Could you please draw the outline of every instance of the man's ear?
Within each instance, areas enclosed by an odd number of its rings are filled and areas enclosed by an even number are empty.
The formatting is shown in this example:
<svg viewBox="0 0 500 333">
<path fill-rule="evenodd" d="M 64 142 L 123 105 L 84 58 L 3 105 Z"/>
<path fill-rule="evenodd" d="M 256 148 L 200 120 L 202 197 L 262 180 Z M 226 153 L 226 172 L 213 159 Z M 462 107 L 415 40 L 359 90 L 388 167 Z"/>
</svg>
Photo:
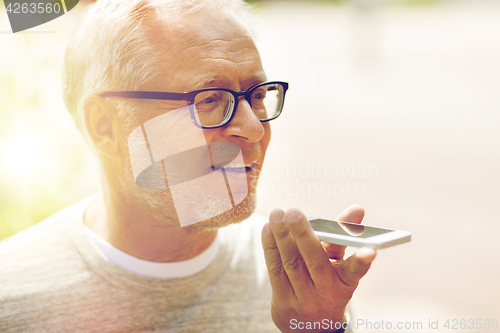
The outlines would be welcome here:
<svg viewBox="0 0 500 333">
<path fill-rule="evenodd" d="M 101 96 L 92 95 L 85 99 L 83 109 L 85 123 L 88 134 L 97 150 L 106 155 L 112 157 L 120 154 L 120 146 L 117 139 L 116 124 L 114 124 L 117 120 L 116 113 L 113 106 L 105 102 L 105 100 Z"/>
</svg>

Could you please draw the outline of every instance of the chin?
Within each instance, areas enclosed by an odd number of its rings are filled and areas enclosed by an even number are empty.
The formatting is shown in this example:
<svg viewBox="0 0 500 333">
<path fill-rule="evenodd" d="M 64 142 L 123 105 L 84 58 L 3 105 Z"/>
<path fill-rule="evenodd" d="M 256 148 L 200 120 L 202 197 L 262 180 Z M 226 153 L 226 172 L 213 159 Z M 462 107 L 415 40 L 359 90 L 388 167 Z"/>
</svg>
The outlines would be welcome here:
<svg viewBox="0 0 500 333">
<path fill-rule="evenodd" d="M 243 201 L 239 204 L 234 207 L 230 210 L 218 215 L 204 221 L 199 222 L 183 227 L 184 229 L 195 232 L 199 232 L 217 230 L 220 228 L 225 227 L 229 225 L 239 223 L 243 221 L 251 216 L 255 210 L 256 206 L 256 193 L 249 193 Z"/>
</svg>

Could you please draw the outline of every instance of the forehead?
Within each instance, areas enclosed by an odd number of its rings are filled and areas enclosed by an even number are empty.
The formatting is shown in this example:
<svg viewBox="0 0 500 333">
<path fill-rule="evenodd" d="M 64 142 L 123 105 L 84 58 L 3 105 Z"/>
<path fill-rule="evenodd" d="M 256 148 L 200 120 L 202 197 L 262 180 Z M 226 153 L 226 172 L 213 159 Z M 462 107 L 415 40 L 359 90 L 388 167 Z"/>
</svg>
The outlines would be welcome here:
<svg viewBox="0 0 500 333">
<path fill-rule="evenodd" d="M 254 84 L 265 81 L 265 74 L 262 67 L 260 57 L 249 31 L 235 15 L 227 13 L 216 13 L 211 11 L 203 10 L 199 12 L 174 16 L 164 14 L 160 14 L 151 22 L 150 37 L 155 45 L 162 75 L 152 82 L 160 91 L 176 91 L 180 92 L 193 90 L 205 87 L 223 87 L 238 90 L 243 90 Z"/>
</svg>

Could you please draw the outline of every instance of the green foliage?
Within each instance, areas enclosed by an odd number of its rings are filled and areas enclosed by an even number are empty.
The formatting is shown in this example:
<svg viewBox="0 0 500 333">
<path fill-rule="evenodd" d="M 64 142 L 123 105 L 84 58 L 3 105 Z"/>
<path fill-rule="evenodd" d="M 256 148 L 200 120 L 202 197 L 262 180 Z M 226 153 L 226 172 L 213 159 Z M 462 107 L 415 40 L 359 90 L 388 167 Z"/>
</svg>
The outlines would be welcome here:
<svg viewBox="0 0 500 333">
<path fill-rule="evenodd" d="M 22 33 L 1 35 L 0 62 L 0 241 L 31 226 L 72 203 L 88 195 L 97 189 L 97 177 L 90 152 L 74 126 L 62 101 L 61 67 L 65 44 L 65 30 L 63 26 L 54 33 Z"/>
</svg>

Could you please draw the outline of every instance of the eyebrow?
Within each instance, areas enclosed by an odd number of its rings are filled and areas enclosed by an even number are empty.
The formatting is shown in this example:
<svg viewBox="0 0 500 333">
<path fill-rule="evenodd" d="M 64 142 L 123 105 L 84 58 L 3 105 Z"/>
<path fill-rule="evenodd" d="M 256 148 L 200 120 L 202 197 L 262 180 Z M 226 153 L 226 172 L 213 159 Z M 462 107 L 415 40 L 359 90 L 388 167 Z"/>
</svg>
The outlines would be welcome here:
<svg viewBox="0 0 500 333">
<path fill-rule="evenodd" d="M 246 90 L 251 87 L 260 83 L 266 82 L 267 80 L 267 78 L 265 74 L 256 74 L 249 79 L 244 81 L 244 84 L 247 85 L 245 89 Z"/>
<path fill-rule="evenodd" d="M 195 87 L 204 88 L 208 88 L 220 86 L 229 83 L 229 80 L 226 79 L 219 76 L 216 76 L 212 77 L 208 77 L 198 80 L 195 81 Z"/>
<path fill-rule="evenodd" d="M 232 81 L 228 80 L 227 78 L 218 76 L 209 77 L 198 80 L 195 81 L 195 86 L 200 88 L 195 89 L 206 88 L 214 88 L 219 87 L 226 88 L 230 87 Z M 248 89 L 252 86 L 266 81 L 266 76 L 257 74 L 244 81 L 245 84 L 249 82 Z"/>
</svg>

